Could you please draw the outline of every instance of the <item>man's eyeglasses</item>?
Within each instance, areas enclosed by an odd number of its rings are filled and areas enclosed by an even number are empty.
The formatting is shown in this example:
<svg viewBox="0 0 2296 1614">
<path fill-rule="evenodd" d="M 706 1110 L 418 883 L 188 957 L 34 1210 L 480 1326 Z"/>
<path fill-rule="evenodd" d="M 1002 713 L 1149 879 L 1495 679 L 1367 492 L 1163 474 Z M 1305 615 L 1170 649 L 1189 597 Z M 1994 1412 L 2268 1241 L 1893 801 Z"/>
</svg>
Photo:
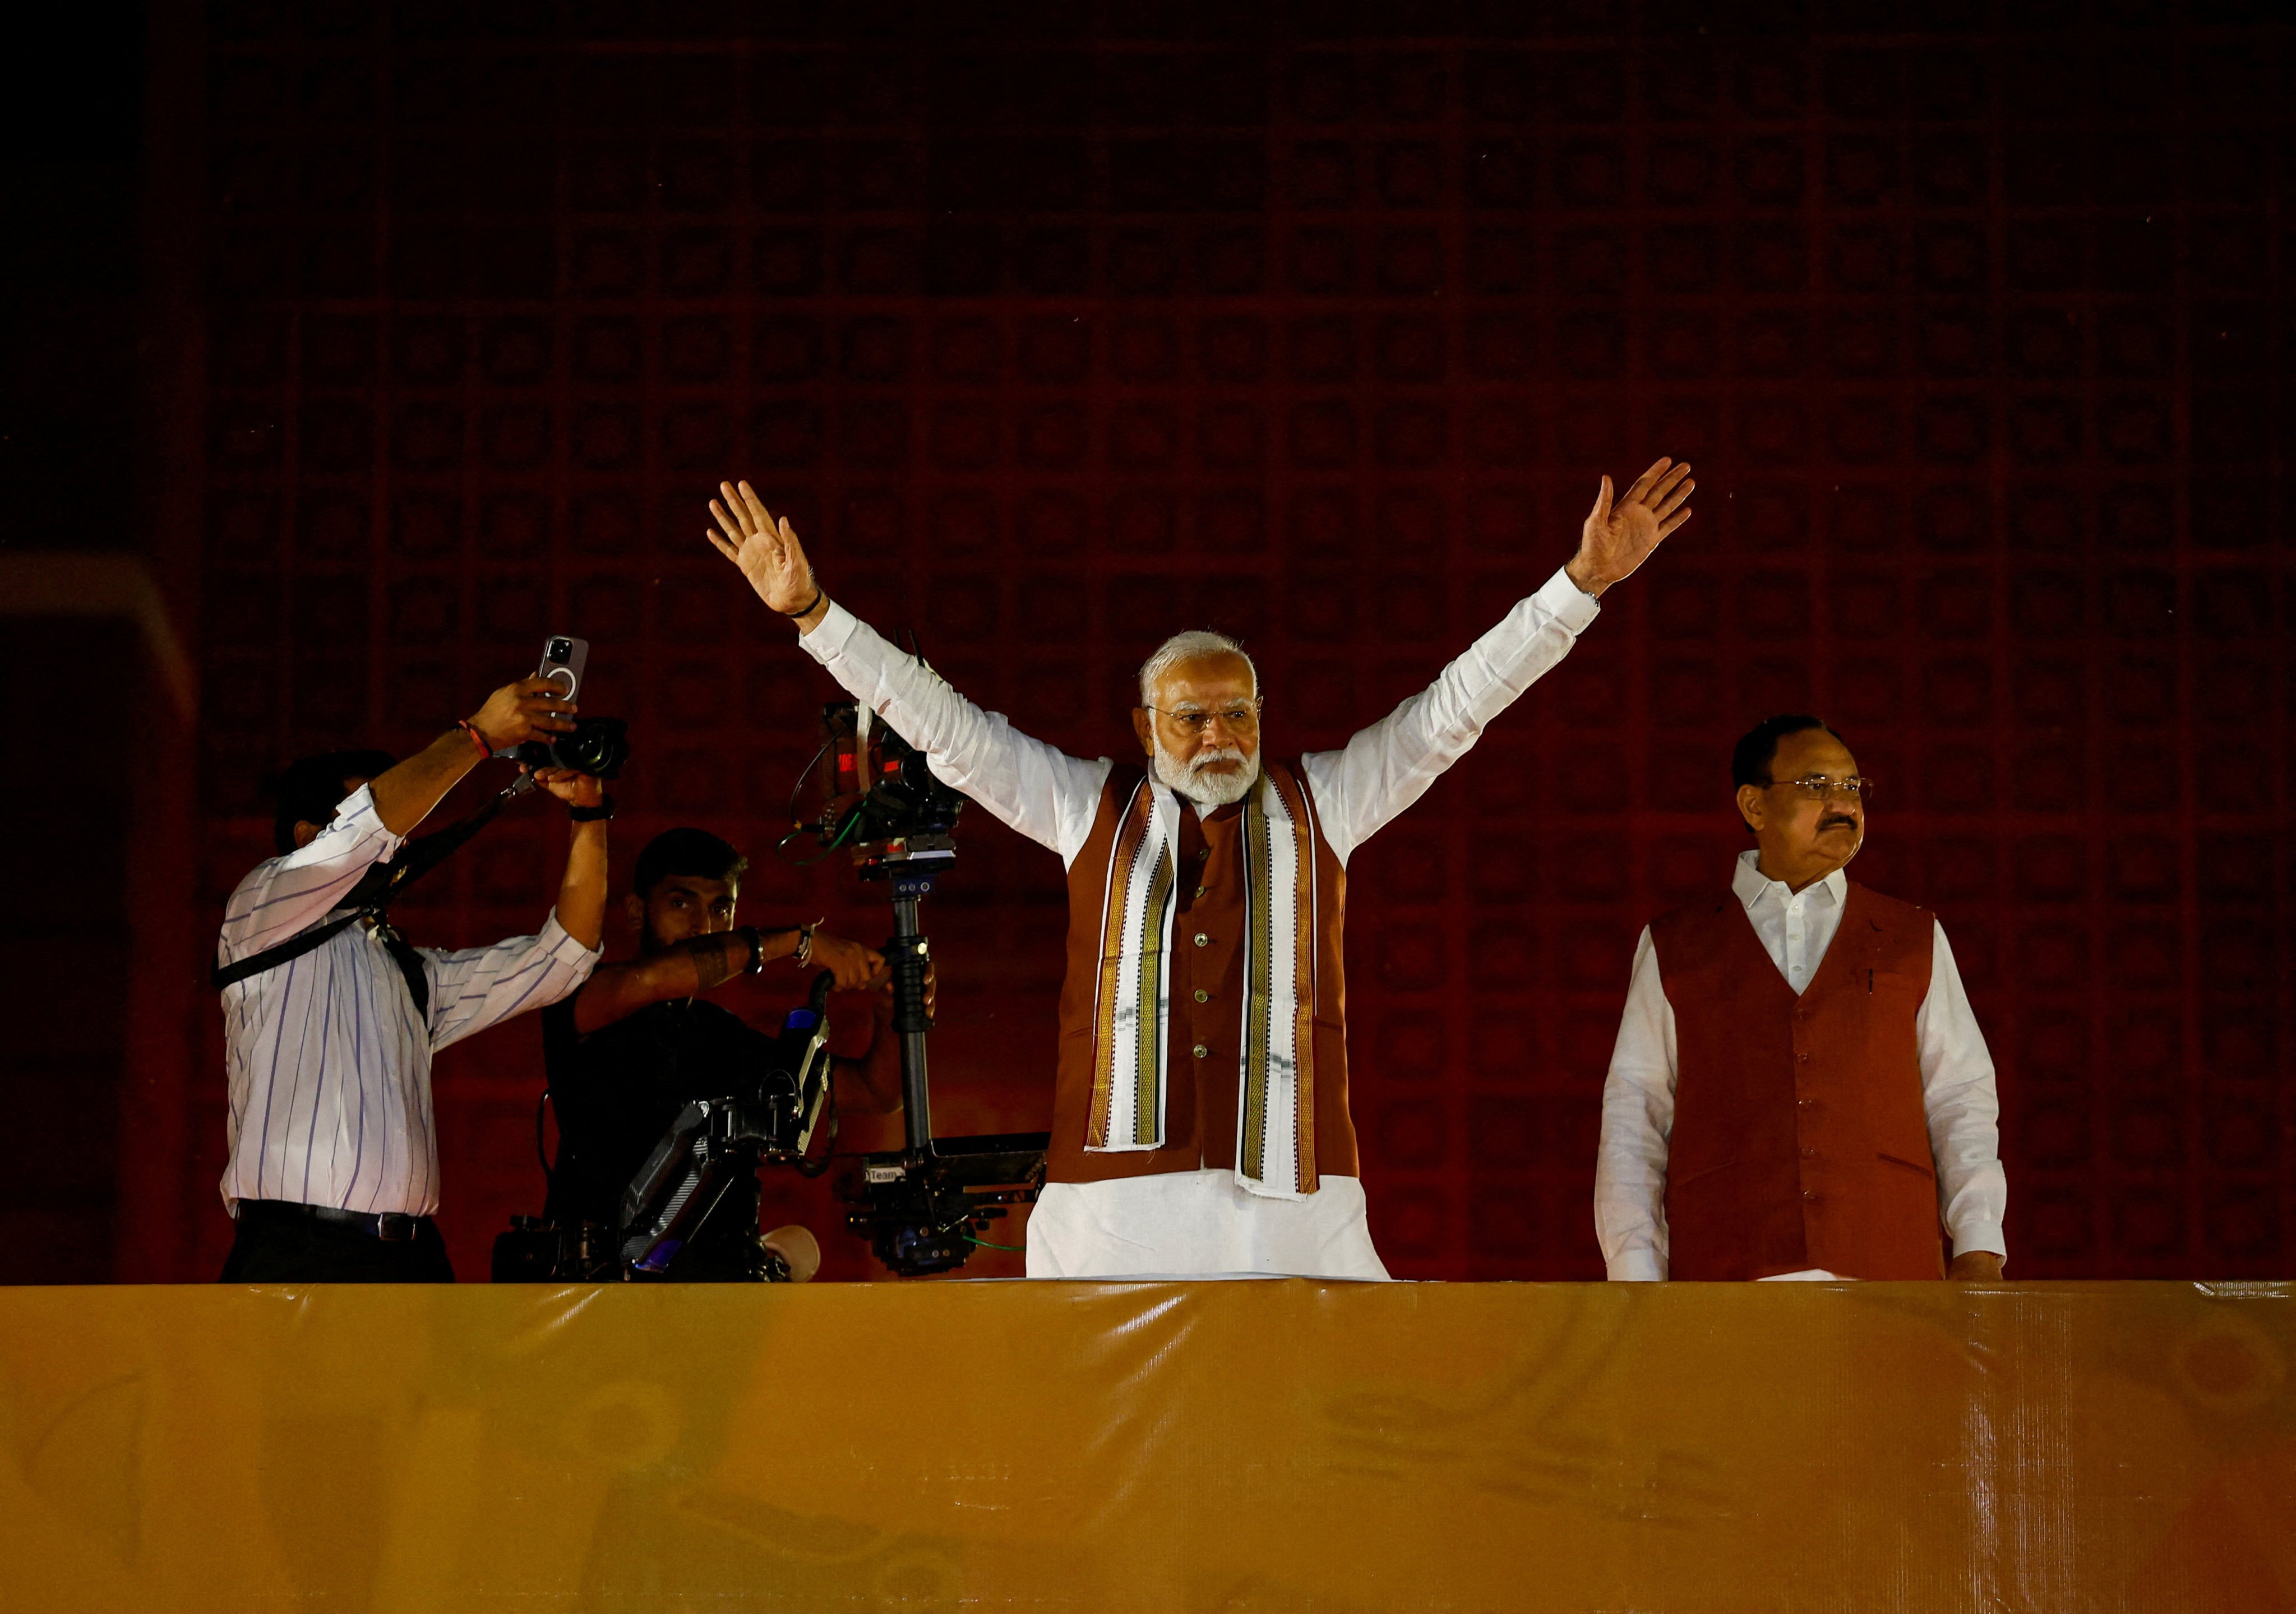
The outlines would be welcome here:
<svg viewBox="0 0 2296 1614">
<path fill-rule="evenodd" d="M 1773 782 L 1767 788 L 1790 789 L 1805 799 L 1824 802 L 1839 796 L 1865 804 L 1872 800 L 1875 781 L 1866 776 L 1850 776 L 1836 781 L 1822 775 L 1811 775 L 1800 779 Z"/>
<path fill-rule="evenodd" d="M 1250 733 L 1257 730 L 1262 700 L 1256 697 L 1249 706 L 1236 706 L 1211 711 L 1191 709 L 1176 710 L 1143 707 L 1146 710 L 1167 718 L 1192 737 L 1206 733 L 1216 717 L 1233 733 Z"/>
</svg>

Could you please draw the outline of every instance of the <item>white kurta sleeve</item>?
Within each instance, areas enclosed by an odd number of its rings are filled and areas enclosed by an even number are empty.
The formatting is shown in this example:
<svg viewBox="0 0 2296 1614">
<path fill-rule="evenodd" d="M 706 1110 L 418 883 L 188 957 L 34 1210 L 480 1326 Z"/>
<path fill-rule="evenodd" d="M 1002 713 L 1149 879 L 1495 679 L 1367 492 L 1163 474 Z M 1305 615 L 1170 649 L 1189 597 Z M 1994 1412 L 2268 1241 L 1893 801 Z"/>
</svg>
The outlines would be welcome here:
<svg viewBox="0 0 2296 1614">
<path fill-rule="evenodd" d="M 434 1053 L 521 1012 L 538 1010 L 568 995 L 588 978 L 603 951 L 586 947 L 562 928 L 554 909 L 538 934 L 507 939 L 489 946 L 450 951 L 419 949 L 430 979 L 430 1043 Z"/>
<path fill-rule="evenodd" d="M 1486 725 L 1564 657 L 1600 606 L 1559 569 L 1537 593 L 1520 601 L 1505 618 L 1444 669 L 1433 684 L 1357 733 L 1339 751 L 1308 754 L 1301 762 L 1330 846 L 1343 864 L 1355 848 L 1420 798 L 1439 776 L 1473 746 Z"/>
<path fill-rule="evenodd" d="M 1969 1003 L 1940 922 L 1936 926 L 1931 985 L 1915 1020 L 1925 1110 L 1937 1177 L 1940 1214 L 1956 1255 L 1974 1249 L 2005 1255 L 2006 1184 L 1998 1152 L 1998 1102 L 1995 1066 Z"/>
<path fill-rule="evenodd" d="M 1595 1223 L 1609 1278 L 1614 1281 L 1662 1281 L 1668 1276 L 1669 1237 L 1665 1204 L 1669 1142 L 1675 1112 L 1677 1069 L 1675 1016 L 1665 994 L 1650 930 L 1645 926 L 1637 944 L 1625 1012 L 1604 1086 L 1595 1197 Z"/>
<path fill-rule="evenodd" d="M 1014 830 L 1072 860 L 1090 832 L 1101 792 L 1113 766 L 1109 758 L 1084 761 L 1014 730 L 1003 714 L 983 711 L 915 658 L 901 651 L 845 609 L 832 602 L 818 626 L 800 638 L 800 645 L 849 692 L 925 753 L 936 778 L 980 804 Z"/>
<path fill-rule="evenodd" d="M 333 910 L 372 865 L 394 855 L 403 840 L 387 830 L 375 810 L 370 786 L 364 785 L 341 803 L 335 816 L 306 847 L 261 863 L 241 881 L 227 903 L 219 940 L 218 962 L 229 964 L 298 934 Z"/>
</svg>

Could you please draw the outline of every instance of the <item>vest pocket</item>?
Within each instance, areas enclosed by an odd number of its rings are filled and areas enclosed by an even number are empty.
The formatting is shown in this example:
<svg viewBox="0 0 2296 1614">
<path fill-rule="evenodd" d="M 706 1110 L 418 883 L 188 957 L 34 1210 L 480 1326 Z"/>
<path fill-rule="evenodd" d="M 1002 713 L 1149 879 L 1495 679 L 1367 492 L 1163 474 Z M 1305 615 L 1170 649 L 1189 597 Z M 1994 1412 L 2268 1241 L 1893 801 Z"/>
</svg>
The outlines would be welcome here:
<svg viewBox="0 0 2296 1614">
<path fill-rule="evenodd" d="M 1913 1172 L 1934 1183 L 1935 1172 L 1931 1166 L 1915 1163 L 1885 1152 L 1877 1152 L 1876 1158 L 1882 1162 Z"/>
</svg>

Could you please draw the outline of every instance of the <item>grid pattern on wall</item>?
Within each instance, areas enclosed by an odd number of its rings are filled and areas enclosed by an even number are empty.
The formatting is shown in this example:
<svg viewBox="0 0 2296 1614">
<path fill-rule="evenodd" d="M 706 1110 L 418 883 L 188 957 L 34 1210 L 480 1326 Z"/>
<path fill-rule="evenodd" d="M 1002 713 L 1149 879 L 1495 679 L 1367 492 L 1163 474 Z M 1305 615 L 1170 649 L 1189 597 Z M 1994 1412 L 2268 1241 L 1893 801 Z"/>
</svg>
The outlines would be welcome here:
<svg viewBox="0 0 2296 1614">
<path fill-rule="evenodd" d="M 1733 35 L 1673 6 L 1400 7 L 1407 29 L 1354 7 L 1019 6 L 941 33 L 940 7 L 278 6 L 230 0 L 209 13 L 203 807 L 210 904 L 266 849 L 256 779 L 289 754 L 369 738 L 412 747 L 526 667 L 547 630 L 592 639 L 594 709 L 632 718 L 641 760 L 618 790 L 619 857 L 671 823 L 717 827 L 758 856 L 751 916 L 884 922 L 844 878 L 769 858 L 828 684 L 701 542 L 702 504 L 719 476 L 747 473 L 809 538 L 830 589 L 1023 727 L 1089 755 L 1125 747 L 1130 671 L 1165 631 L 1218 625 L 1259 657 L 1275 748 L 1327 746 L 1414 690 L 1566 557 L 1595 486 L 1667 452 L 1699 465 L 1698 518 L 1464 765 L 1356 860 L 1349 931 L 1355 1099 L 1378 1241 L 1399 1275 L 1596 1276 L 1589 1201 L 1599 1090 L 1637 927 L 1728 875 L 1727 745 L 1755 716 L 1823 711 L 1883 787 L 1861 879 L 1940 911 L 2000 1064 L 2018 1274 L 2239 1276 L 2285 1271 L 2291 1247 L 2289 610 L 2281 479 L 2289 35 L 2264 6 L 1818 5 Z M 936 1067 L 943 1130 L 1046 1125 L 1063 912 L 1058 863 L 972 812 L 962 872 L 930 913 L 944 979 Z M 539 1202 L 529 1133 L 540 1038 L 529 1020 L 448 1055 L 439 1085 L 455 1250 L 471 1276 L 500 1217 Z M 509 824 L 409 909 L 417 938 L 476 939 L 531 928 L 554 884 L 556 828 Z M 200 1276 L 226 1239 L 204 1156 L 184 1177 Z M 222 1094 L 213 1022 L 196 1135 L 219 1158 Z M 775 1201 L 829 1234 L 826 1199 L 776 1184 Z M 868 1270 L 832 1237 L 832 1272 Z"/>
</svg>

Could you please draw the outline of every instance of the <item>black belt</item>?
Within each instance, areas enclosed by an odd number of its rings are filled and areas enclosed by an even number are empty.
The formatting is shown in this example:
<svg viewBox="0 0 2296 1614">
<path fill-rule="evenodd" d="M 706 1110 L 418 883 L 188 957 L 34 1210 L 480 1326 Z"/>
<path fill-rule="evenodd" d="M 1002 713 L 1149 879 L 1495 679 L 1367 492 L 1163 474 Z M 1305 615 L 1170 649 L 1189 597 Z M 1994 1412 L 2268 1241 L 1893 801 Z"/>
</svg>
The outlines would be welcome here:
<svg viewBox="0 0 2296 1614">
<path fill-rule="evenodd" d="M 242 1199 L 238 1205 L 237 1217 L 244 1223 L 252 1212 L 258 1219 L 279 1222 L 308 1222 L 353 1230 L 386 1242 L 413 1241 L 433 1227 L 432 1217 L 402 1213 L 362 1213 L 341 1208 L 287 1201 Z"/>
</svg>

